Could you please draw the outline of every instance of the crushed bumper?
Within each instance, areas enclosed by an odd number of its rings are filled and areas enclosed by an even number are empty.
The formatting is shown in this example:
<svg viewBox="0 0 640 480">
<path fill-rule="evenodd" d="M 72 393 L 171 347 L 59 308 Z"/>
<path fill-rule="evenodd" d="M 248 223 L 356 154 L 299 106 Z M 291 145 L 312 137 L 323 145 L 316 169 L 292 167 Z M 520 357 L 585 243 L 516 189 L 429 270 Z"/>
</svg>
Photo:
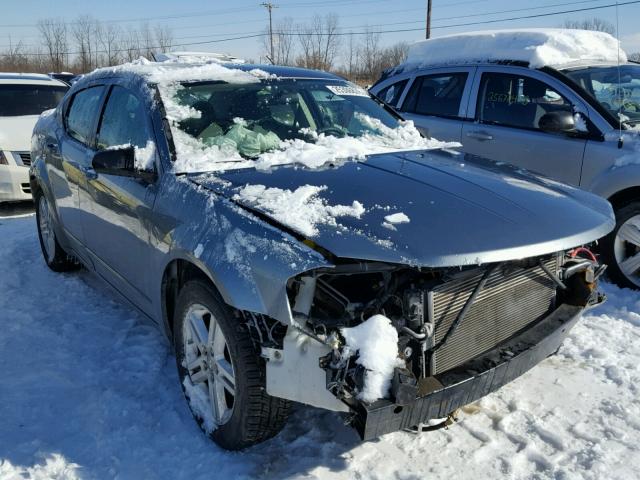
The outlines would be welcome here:
<svg viewBox="0 0 640 480">
<path fill-rule="evenodd" d="M 369 405 L 360 404 L 356 413 L 353 425 L 363 440 L 370 440 L 384 434 L 412 427 L 431 419 L 442 418 L 457 409 L 481 398 L 517 378 L 550 355 L 557 351 L 570 330 L 578 320 L 584 308 L 563 304 L 546 317 L 527 330 L 503 344 L 455 369 L 427 379 L 419 384 L 419 396 L 411 405 L 399 406 L 388 400 L 383 399 Z"/>
</svg>

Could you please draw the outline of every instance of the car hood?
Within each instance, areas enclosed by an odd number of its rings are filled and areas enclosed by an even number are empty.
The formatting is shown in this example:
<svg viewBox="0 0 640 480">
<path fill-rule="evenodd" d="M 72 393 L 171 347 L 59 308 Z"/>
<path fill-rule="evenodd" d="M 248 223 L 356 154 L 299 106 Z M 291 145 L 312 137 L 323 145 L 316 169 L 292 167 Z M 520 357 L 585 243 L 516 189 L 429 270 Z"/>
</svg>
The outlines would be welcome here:
<svg viewBox="0 0 640 480">
<path fill-rule="evenodd" d="M 245 170 L 191 177 L 193 181 L 228 198 L 275 225 L 328 251 L 338 257 L 436 267 L 457 266 L 525 258 L 564 250 L 593 241 L 609 233 L 615 225 L 612 209 L 607 201 L 586 192 L 506 166 L 473 156 L 443 151 L 416 152 L 372 155 L 364 161 L 350 161 L 328 168 L 312 170 L 286 166 L 267 171 Z M 306 186 L 320 187 L 315 199 L 336 215 L 333 221 L 319 221 L 312 235 L 300 228 L 298 218 L 310 215 L 287 191 L 295 192 Z M 255 185 L 284 190 L 279 210 L 272 208 L 264 198 L 239 195 Z M 359 210 L 360 216 L 340 215 L 340 208 Z M 292 204 L 289 211 L 282 211 L 282 201 L 291 198 Z M 279 190 L 261 190 L 265 198 Z M 402 223 L 392 223 L 393 216 L 407 220 Z"/>
<path fill-rule="evenodd" d="M 31 138 L 33 129 L 40 115 L 29 115 L 27 116 L 14 116 L 8 117 L 0 116 L 0 150 L 11 151 L 30 151 L 31 147 Z"/>
</svg>

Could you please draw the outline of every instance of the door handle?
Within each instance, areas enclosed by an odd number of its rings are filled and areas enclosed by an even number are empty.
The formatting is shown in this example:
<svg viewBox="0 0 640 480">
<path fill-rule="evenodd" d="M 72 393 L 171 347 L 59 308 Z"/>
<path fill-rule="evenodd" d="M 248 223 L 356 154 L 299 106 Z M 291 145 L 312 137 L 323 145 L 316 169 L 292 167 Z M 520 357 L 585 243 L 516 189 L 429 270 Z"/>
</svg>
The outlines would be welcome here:
<svg viewBox="0 0 640 480">
<path fill-rule="evenodd" d="M 493 136 L 485 132 L 477 131 L 467 132 L 466 136 L 480 141 L 488 141 L 493 140 Z"/>
</svg>

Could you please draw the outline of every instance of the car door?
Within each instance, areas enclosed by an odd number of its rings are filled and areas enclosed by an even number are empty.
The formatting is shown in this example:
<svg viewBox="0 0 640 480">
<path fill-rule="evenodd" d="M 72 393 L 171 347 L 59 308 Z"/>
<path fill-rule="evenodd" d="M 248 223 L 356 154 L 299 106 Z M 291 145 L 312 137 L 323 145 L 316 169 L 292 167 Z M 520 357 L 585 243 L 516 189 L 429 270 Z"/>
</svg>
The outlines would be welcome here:
<svg viewBox="0 0 640 480">
<path fill-rule="evenodd" d="M 539 121 L 544 114 L 554 111 L 584 112 L 586 107 L 570 90 L 544 73 L 521 67 L 486 67 L 479 70 L 472 92 L 472 106 L 469 110 L 473 120 L 464 124 L 462 137 L 463 151 L 495 160 L 513 164 L 573 185 L 579 185 L 584 152 L 588 134 L 583 132 L 561 133 L 550 133 L 539 129 Z"/>
<path fill-rule="evenodd" d="M 445 141 L 460 141 L 463 119 L 466 114 L 472 78 L 475 68 L 458 68 L 449 70 L 435 70 L 428 73 L 417 75 L 413 80 L 406 94 L 399 107 L 402 116 L 408 120 L 412 120 L 418 129 L 427 137 Z"/>
<path fill-rule="evenodd" d="M 87 179 L 88 200 L 82 208 L 87 211 L 88 219 L 85 223 L 84 235 L 98 272 L 103 277 L 130 300 L 144 311 L 151 312 L 149 285 L 149 219 L 156 196 L 156 184 L 138 178 L 93 172 Z M 99 151 L 130 145 L 136 147 L 136 155 L 140 155 L 141 151 L 153 156 L 150 163 L 155 165 L 155 142 L 148 113 L 142 98 L 131 90 L 119 85 L 112 85 L 109 91 L 98 124 L 94 154 Z"/>
<path fill-rule="evenodd" d="M 92 150 L 90 146 L 92 142 L 99 110 L 105 91 L 105 86 L 97 85 L 76 92 L 69 100 L 65 106 L 63 118 L 63 126 L 59 130 L 57 141 L 49 140 L 46 146 L 47 164 L 51 187 L 55 200 L 57 212 L 62 226 L 69 237 L 77 244 L 84 244 L 84 232 L 82 226 L 85 219 L 80 207 L 80 201 L 81 191 L 86 188 L 85 173 L 90 166 Z"/>
</svg>

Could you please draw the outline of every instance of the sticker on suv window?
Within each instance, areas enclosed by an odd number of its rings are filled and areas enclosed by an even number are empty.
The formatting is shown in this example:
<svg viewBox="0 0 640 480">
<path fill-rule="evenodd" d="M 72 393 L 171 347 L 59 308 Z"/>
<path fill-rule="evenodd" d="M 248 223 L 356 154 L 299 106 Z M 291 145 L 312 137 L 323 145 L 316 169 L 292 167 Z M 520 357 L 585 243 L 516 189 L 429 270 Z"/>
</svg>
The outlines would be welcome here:
<svg viewBox="0 0 640 480">
<path fill-rule="evenodd" d="M 336 95 L 345 96 L 360 96 L 367 97 L 369 96 L 365 90 L 361 88 L 356 86 L 334 85 L 327 85 L 326 88 Z"/>
</svg>

